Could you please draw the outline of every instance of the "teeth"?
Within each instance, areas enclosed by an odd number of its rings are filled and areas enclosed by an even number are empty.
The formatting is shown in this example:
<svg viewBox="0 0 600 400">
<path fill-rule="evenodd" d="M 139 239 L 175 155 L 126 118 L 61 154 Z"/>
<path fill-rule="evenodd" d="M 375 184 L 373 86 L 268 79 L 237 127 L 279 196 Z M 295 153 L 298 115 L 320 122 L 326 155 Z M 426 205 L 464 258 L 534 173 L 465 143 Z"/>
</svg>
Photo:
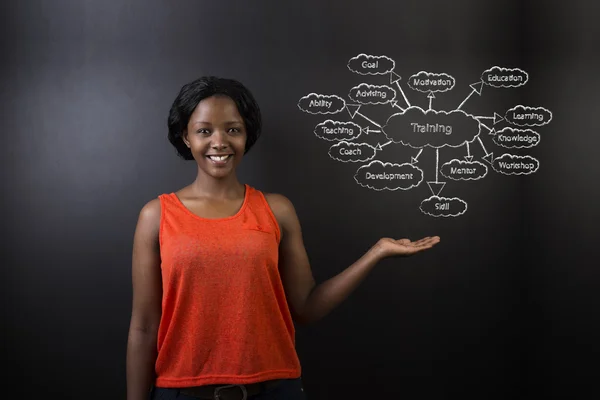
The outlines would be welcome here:
<svg viewBox="0 0 600 400">
<path fill-rule="evenodd" d="M 223 161 L 229 157 L 230 156 L 209 156 L 209 158 L 210 158 L 217 161 Z"/>
</svg>

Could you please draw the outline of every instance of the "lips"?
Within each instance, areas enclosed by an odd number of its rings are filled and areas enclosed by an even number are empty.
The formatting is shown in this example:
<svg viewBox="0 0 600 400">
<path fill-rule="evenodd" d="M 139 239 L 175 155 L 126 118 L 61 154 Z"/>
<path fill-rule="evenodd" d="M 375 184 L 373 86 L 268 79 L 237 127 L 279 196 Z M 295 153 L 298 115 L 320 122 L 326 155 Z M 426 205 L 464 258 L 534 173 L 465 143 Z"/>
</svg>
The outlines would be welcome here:
<svg viewBox="0 0 600 400">
<path fill-rule="evenodd" d="M 213 164 L 222 165 L 227 163 L 233 156 L 232 154 L 220 154 L 222 155 L 216 154 L 212 154 L 206 156 Z"/>
</svg>

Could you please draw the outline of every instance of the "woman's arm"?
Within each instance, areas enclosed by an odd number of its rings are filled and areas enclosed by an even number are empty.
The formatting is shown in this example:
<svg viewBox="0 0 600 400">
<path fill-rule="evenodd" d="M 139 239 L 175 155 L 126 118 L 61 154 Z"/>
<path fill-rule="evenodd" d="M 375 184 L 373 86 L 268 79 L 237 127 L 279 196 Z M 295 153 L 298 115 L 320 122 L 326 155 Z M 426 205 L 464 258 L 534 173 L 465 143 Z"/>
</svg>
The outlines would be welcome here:
<svg viewBox="0 0 600 400">
<path fill-rule="evenodd" d="M 413 242 L 408 239 L 395 240 L 390 238 L 382 238 L 361 257 L 354 263 L 337 275 L 318 285 L 315 284 L 302 236 L 301 227 L 293 205 L 286 197 L 276 194 L 268 194 L 267 199 L 279 223 L 282 233 L 280 247 L 280 269 L 290 308 L 296 322 L 305 324 L 315 322 L 326 315 L 346 299 L 366 277 L 375 265 L 384 258 L 396 256 L 407 256 L 430 248 L 440 241 L 439 237 L 429 237 Z"/>
<path fill-rule="evenodd" d="M 140 213 L 134 237 L 132 260 L 132 274 L 133 294 L 132 311 L 128 339 L 126 359 L 127 400 L 146 400 L 154 379 L 157 350 L 157 334 L 161 316 L 162 285 L 158 236 L 159 232 L 161 207 L 159 199 L 154 199 L 144 206 Z"/>
</svg>

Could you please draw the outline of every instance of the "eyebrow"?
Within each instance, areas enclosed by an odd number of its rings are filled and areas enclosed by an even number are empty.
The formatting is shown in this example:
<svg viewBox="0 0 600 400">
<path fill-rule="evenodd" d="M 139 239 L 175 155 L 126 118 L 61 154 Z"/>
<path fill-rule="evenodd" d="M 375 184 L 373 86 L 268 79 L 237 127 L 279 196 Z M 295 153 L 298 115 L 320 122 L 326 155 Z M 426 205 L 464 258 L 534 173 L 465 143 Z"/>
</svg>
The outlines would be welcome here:
<svg viewBox="0 0 600 400">
<path fill-rule="evenodd" d="M 240 124 L 243 122 L 240 120 L 234 120 L 230 121 L 227 121 L 223 124 L 228 125 L 236 124 Z M 209 122 L 207 121 L 197 121 L 193 122 L 193 125 L 202 124 L 209 125 L 213 125 Z"/>
</svg>

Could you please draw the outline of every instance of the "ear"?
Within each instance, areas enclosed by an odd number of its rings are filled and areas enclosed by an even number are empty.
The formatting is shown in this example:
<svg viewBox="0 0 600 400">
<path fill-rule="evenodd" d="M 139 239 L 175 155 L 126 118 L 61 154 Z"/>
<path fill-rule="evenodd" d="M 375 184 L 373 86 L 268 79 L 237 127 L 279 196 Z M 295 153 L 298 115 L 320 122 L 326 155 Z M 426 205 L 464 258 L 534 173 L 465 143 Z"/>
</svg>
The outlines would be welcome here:
<svg viewBox="0 0 600 400">
<path fill-rule="evenodd" d="M 188 148 L 192 147 L 191 146 L 188 137 L 188 132 L 186 127 L 182 133 L 182 139 Z"/>
</svg>

